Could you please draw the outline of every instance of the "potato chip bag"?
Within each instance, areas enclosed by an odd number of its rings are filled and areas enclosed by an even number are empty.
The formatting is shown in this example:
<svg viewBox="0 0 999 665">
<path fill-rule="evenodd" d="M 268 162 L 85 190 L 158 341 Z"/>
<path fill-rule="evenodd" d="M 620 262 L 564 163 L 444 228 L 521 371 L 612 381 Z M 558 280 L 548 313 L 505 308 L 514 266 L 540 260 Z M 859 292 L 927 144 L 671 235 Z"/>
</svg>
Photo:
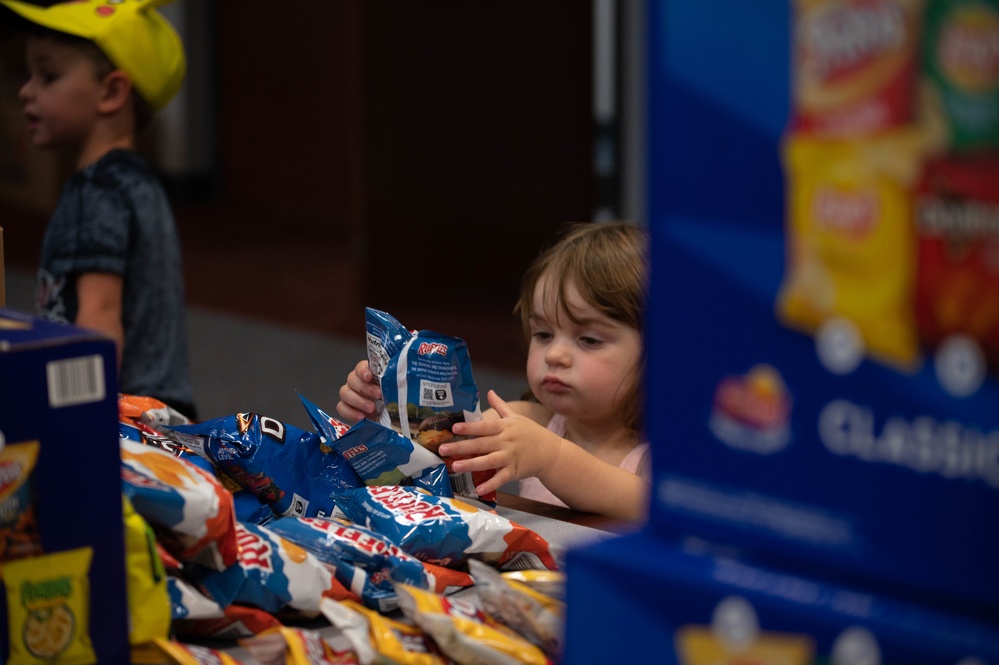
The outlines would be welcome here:
<svg viewBox="0 0 999 665">
<path fill-rule="evenodd" d="M 923 43 L 925 71 L 932 93 L 932 111 L 941 114 L 949 132 L 949 145 L 952 151 L 965 152 L 972 150 L 994 149 L 999 147 L 999 33 L 999 0 L 934 0 L 928 5 Z"/>
<path fill-rule="evenodd" d="M 337 581 L 332 571 L 304 549 L 260 525 L 237 523 L 238 558 L 235 564 L 221 571 L 207 569 L 192 571 L 192 575 L 211 598 L 224 608 L 232 604 L 250 605 L 274 614 L 285 612 L 292 616 L 311 618 L 318 615 L 320 600 L 325 597 L 337 599 L 358 599 L 354 594 Z"/>
<path fill-rule="evenodd" d="M 537 591 L 529 585 L 478 560 L 469 560 L 469 569 L 475 581 L 475 589 L 486 613 L 538 647 L 553 659 L 560 659 L 564 648 L 565 626 L 565 602 Z M 561 577 L 561 585 L 564 594 L 564 574 L 546 570 L 547 575 Z"/>
<path fill-rule="evenodd" d="M 326 600 L 321 607 L 323 616 L 334 626 L 341 630 L 350 643 L 362 665 L 374 665 L 388 662 L 398 665 L 448 665 L 452 662 L 442 654 L 432 639 L 420 628 L 410 623 L 393 619 L 353 601 L 332 602 Z"/>
<path fill-rule="evenodd" d="M 416 488 L 400 486 L 372 486 L 351 490 L 337 497 L 337 509 L 353 522 L 363 524 L 387 538 L 406 552 L 423 561 L 442 566 L 462 567 L 468 558 L 477 558 L 489 562 L 502 569 L 534 568 L 559 569 L 554 554 L 548 542 L 537 533 L 492 511 L 461 500 L 435 496 Z"/>
<path fill-rule="evenodd" d="M 338 636 L 329 637 L 314 630 L 282 626 L 277 626 L 253 637 L 241 639 L 238 643 L 249 652 L 260 665 L 359 665 L 360 661 L 345 638 Z"/>
<path fill-rule="evenodd" d="M 122 496 L 124 518 L 126 579 L 130 621 L 129 639 L 132 646 L 159 637 L 165 638 L 169 636 L 172 615 L 165 568 L 157 553 L 154 534 L 151 528 L 135 510 L 127 496 Z"/>
<path fill-rule="evenodd" d="M 920 339 L 931 350 L 937 348 L 948 336 L 963 335 L 977 343 L 993 370 L 999 367 L 999 156 L 982 155 L 976 156 L 952 156 L 927 162 L 919 187 L 915 207 L 919 254 L 914 307 Z"/>
<path fill-rule="evenodd" d="M 371 371 L 382 389 L 382 398 L 376 405 L 380 424 L 389 427 L 436 455 L 440 445 L 457 438 L 452 430 L 454 423 L 463 421 L 472 422 L 482 419 L 480 402 L 467 346 L 462 339 L 427 330 L 410 331 L 389 313 L 366 307 L 367 354 Z M 467 473 L 451 473 L 451 458 L 445 458 L 454 496 L 473 499 L 495 505 L 495 491 L 480 497 L 475 488 L 494 474 L 495 470 Z"/>
<path fill-rule="evenodd" d="M 184 643 L 170 639 L 157 638 L 132 650 L 132 665 L 163 665 L 167 664 L 184 665 L 241 665 L 241 661 L 224 651 L 204 646 Z"/>
<path fill-rule="evenodd" d="M 39 441 L 17 443 L 9 443 L 0 450 L 0 562 L 39 555 L 43 552 L 36 516 L 33 474 L 39 451 Z"/>
<path fill-rule="evenodd" d="M 908 124 L 914 118 L 917 98 L 917 66 L 924 0 L 793 0 L 792 99 L 792 127 L 793 131 L 828 137 L 853 137 L 866 136 Z"/>
<path fill-rule="evenodd" d="M 541 649 L 465 600 L 443 596 L 403 584 L 396 584 L 401 610 L 407 618 L 431 637 L 444 654 L 459 663 L 478 663 L 484 665 L 547 665 L 549 660 Z"/>
<path fill-rule="evenodd" d="M 912 220 L 912 190 L 921 163 L 922 139 L 918 131 L 902 130 L 864 141 L 821 140 L 794 134 L 787 136 L 782 150 L 786 179 L 786 266 L 776 305 L 777 316 L 786 326 L 813 335 L 830 320 L 845 319 L 857 327 L 868 355 L 899 370 L 915 371 L 920 361 L 912 308 L 916 260 L 916 240 Z"/>
<path fill-rule="evenodd" d="M 279 515 L 330 515 L 333 508 L 332 495 L 347 488 L 359 486 L 362 482 L 348 462 L 327 447 L 317 432 L 303 430 L 270 417 L 246 411 L 196 424 L 162 427 L 165 434 L 210 462 L 245 489 L 253 493 Z"/>
<path fill-rule="evenodd" d="M 212 568 L 223 569 L 236 561 L 235 520 L 231 493 L 221 486 L 214 475 L 184 458 L 178 457 L 157 447 L 137 443 L 129 439 L 120 439 L 122 484 L 123 492 L 130 500 L 135 509 L 158 533 L 158 540 L 175 556 L 183 561 L 197 561 Z"/>
<path fill-rule="evenodd" d="M 9 630 L 9 665 L 37 665 L 57 662 L 63 665 L 87 665 L 98 662 L 90 638 L 90 598 L 89 571 L 93 553 L 92 548 L 86 547 L 4 563 L 2 573 L 6 589 Z"/>
</svg>

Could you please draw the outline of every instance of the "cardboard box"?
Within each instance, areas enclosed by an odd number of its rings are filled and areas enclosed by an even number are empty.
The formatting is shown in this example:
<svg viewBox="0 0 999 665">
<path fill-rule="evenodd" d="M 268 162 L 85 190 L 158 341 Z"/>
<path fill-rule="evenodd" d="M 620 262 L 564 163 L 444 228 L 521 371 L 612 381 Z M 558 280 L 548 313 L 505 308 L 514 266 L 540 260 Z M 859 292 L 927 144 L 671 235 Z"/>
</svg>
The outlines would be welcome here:
<svg viewBox="0 0 999 665">
<path fill-rule="evenodd" d="M 923 166 L 911 143 L 919 138 L 905 129 L 837 142 L 804 142 L 786 132 L 792 81 L 794 7 L 780 0 L 746 3 L 728 0 L 708 11 L 696 0 L 648 3 L 649 46 L 648 213 L 653 262 L 647 339 L 646 428 L 653 447 L 654 481 L 650 520 L 658 529 L 683 531 L 765 554 L 783 565 L 917 599 L 999 617 L 999 530 L 994 528 L 999 506 L 999 368 L 985 364 L 965 334 L 935 347 L 920 336 L 914 282 L 920 269 L 916 182 Z M 943 204 L 930 221 L 942 227 L 991 229 L 992 206 L 976 205 L 955 211 Z M 965 295 L 956 291 L 942 314 L 990 331 L 988 318 L 964 314 Z M 725 62 L 702 56 L 702 47 L 725 42 Z M 993 305 L 997 300 L 972 293 L 971 305 Z M 961 258 L 962 244 L 947 247 Z"/>
<path fill-rule="evenodd" d="M 713 550 L 702 541 L 667 540 L 645 531 L 570 550 L 567 561 L 566 665 L 589 663 L 649 663 L 691 665 L 761 663 L 772 665 L 810 665 L 814 663 L 920 665 L 999 664 L 999 626 L 937 611 L 872 593 L 749 563 Z"/>
<path fill-rule="evenodd" d="M 42 320 L 8 309 L 0 309 L 0 436 L 8 447 L 27 442 L 38 442 L 38 455 L 33 474 L 35 513 L 43 553 L 48 554 L 84 547 L 92 548 L 93 556 L 89 571 L 90 593 L 90 636 L 100 664 L 130 662 L 122 512 L 115 347 L 113 341 L 94 332 Z M 3 643 L 0 656 L 6 657 L 8 632 L 6 594 L 0 597 L 0 635 Z"/>
</svg>

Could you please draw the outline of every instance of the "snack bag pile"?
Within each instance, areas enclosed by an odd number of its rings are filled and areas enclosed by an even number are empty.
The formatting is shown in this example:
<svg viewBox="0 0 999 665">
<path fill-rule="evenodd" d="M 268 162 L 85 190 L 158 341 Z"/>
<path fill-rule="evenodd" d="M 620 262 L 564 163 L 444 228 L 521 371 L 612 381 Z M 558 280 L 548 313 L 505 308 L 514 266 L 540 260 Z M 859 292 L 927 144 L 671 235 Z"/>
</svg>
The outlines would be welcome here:
<svg viewBox="0 0 999 665">
<path fill-rule="evenodd" d="M 793 0 L 792 8 L 792 89 L 790 115 L 781 155 L 786 181 L 786 269 L 775 307 L 779 321 L 816 338 L 821 360 L 832 373 L 849 374 L 863 356 L 907 373 L 918 371 L 928 356 L 962 366 L 981 365 L 980 374 L 997 372 L 995 293 L 999 264 L 994 258 L 999 150 L 999 4 L 997 0 Z M 952 396 L 967 397 L 981 384 L 969 379 L 957 385 L 941 374 L 940 383 Z M 821 348 L 852 350 L 825 359 Z"/>
<path fill-rule="evenodd" d="M 366 307 L 366 337 L 369 366 L 382 390 L 382 399 L 377 405 L 380 423 L 395 430 L 435 454 L 441 444 L 457 439 L 452 430 L 454 422 L 482 420 L 481 408 L 467 347 L 463 340 L 431 331 L 410 331 L 389 313 Z M 495 491 L 487 496 L 479 496 L 474 488 L 490 477 L 494 471 L 450 475 L 454 496 L 476 499 L 495 505 Z"/>
<path fill-rule="evenodd" d="M 323 445 L 334 450 L 346 459 L 366 485 L 381 485 L 407 483 L 420 487 L 440 496 L 452 496 L 451 482 L 444 461 L 432 452 L 391 428 L 363 419 L 351 427 L 335 419 L 301 395 L 299 396 L 317 430 L 323 438 Z"/>
<path fill-rule="evenodd" d="M 352 429 L 300 395 L 316 431 L 306 432 L 250 412 L 197 423 L 150 417 L 148 413 L 167 413 L 153 402 L 122 395 L 119 436 L 123 492 L 131 521 L 129 546 L 130 598 L 160 598 L 158 605 L 132 607 L 134 662 L 240 662 L 225 645 L 242 646 L 260 663 L 374 663 L 549 662 L 546 649 L 521 617 L 514 624 L 494 606 L 491 611 L 452 598 L 454 592 L 488 582 L 483 570 L 559 575 L 556 553 L 540 535 L 505 518 L 484 503 L 453 498 L 442 460 L 392 429 L 366 421 L 372 431 L 383 431 L 410 447 L 378 485 L 357 474 L 337 446 L 347 441 L 355 449 L 362 438 L 351 435 Z M 267 520 L 257 521 L 238 515 L 236 496 L 269 497 Z M 425 480 L 433 474 L 412 472 L 405 462 L 425 454 L 431 469 L 442 474 L 443 486 Z M 275 498 L 292 495 L 309 501 L 306 509 L 281 513 Z M 492 636 L 485 650 L 473 643 L 485 634 Z M 220 646 L 218 650 L 187 644 L 186 640 Z M 310 514 L 315 506 L 322 506 L 331 514 Z M 245 482 L 247 477 L 264 477 L 267 483 Z M 284 494 L 259 492 L 264 485 Z"/>
<path fill-rule="evenodd" d="M 275 514 L 311 516 L 331 514 L 333 507 L 332 496 L 345 489 L 361 485 L 361 481 L 347 461 L 323 446 L 320 436 L 316 431 L 306 431 L 269 417 L 254 413 L 238 413 L 198 424 L 170 426 L 162 429 L 170 438 L 206 459 L 272 509 Z"/>
</svg>

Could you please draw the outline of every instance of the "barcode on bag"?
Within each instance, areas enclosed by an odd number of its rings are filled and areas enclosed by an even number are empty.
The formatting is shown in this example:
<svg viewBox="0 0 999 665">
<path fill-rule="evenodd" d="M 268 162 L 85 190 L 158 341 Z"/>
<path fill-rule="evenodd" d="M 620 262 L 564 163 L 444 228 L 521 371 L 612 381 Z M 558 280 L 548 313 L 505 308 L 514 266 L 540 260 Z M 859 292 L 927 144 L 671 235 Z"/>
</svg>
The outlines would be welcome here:
<svg viewBox="0 0 999 665">
<path fill-rule="evenodd" d="M 46 366 L 49 402 L 51 408 L 57 408 L 100 401 L 106 397 L 103 357 L 99 355 L 88 356 L 48 362 Z"/>
</svg>

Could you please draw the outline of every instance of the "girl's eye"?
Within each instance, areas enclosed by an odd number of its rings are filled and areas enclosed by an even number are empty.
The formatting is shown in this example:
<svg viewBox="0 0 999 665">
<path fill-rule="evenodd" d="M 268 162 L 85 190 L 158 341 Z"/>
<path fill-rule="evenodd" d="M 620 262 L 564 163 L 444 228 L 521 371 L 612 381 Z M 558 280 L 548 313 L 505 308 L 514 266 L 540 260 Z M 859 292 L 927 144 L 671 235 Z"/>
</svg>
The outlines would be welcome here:
<svg viewBox="0 0 999 665">
<path fill-rule="evenodd" d="M 597 346 L 601 344 L 601 340 L 594 337 L 588 336 L 583 336 L 579 338 L 581 343 L 585 346 Z"/>
<path fill-rule="evenodd" d="M 547 331 L 535 331 L 532 335 L 532 337 L 540 341 L 545 341 L 551 338 L 552 334 Z"/>
</svg>

